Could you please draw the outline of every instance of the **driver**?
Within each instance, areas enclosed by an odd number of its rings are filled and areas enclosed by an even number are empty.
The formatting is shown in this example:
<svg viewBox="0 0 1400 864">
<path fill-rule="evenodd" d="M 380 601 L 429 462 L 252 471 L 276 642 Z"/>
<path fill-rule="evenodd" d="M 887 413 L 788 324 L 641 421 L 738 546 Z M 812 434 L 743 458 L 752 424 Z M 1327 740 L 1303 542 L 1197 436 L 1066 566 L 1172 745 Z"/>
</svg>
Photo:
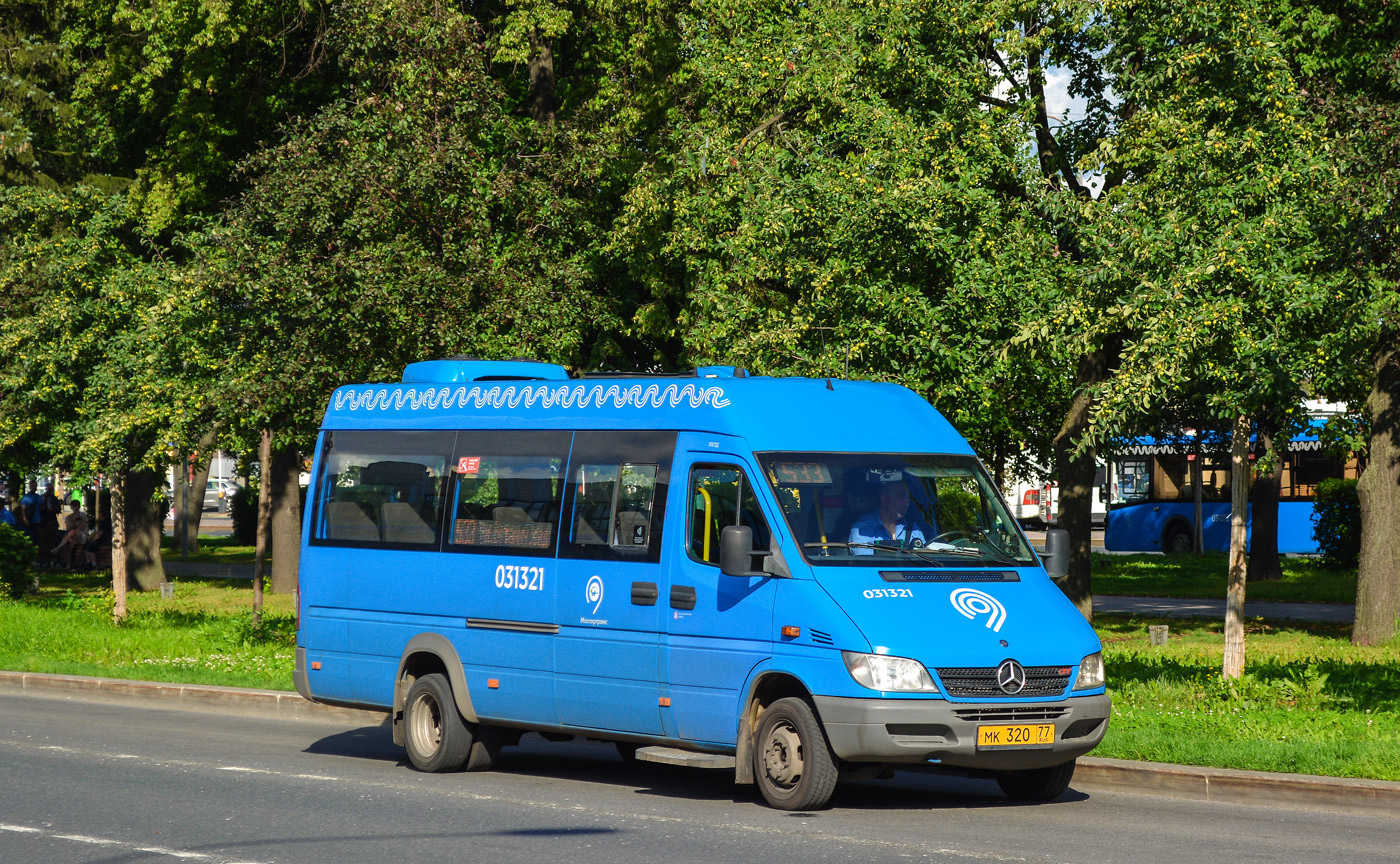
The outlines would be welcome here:
<svg viewBox="0 0 1400 864">
<path fill-rule="evenodd" d="M 881 472 L 878 502 L 875 508 L 852 524 L 849 536 L 850 543 L 882 544 L 916 548 L 924 547 L 937 533 L 921 520 L 917 511 L 910 513 L 911 497 L 901 471 Z M 852 554 L 874 554 L 874 549 L 852 548 Z"/>
</svg>

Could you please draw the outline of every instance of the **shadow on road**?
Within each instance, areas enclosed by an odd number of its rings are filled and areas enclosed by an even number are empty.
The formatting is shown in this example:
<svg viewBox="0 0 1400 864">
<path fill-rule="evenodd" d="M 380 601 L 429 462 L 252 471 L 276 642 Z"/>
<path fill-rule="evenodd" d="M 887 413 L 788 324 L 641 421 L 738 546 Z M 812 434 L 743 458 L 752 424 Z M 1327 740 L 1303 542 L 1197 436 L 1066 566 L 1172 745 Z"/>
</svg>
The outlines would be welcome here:
<svg viewBox="0 0 1400 864">
<path fill-rule="evenodd" d="M 685 800 L 763 804 L 756 785 L 735 785 L 731 769 L 700 769 L 645 762 L 625 763 L 611 743 L 594 741 L 552 742 L 528 732 L 517 746 L 503 748 L 496 772 L 546 779 L 606 784 L 621 788 L 633 788 L 638 795 Z M 936 773 L 918 769 L 898 771 L 892 779 L 841 782 L 830 805 L 841 810 L 935 810 L 1058 805 L 1086 801 L 1088 796 L 1072 788 L 1050 805 L 1016 802 L 1006 798 L 993 780 Z M 326 736 L 308 746 L 304 752 L 386 762 L 409 768 L 403 749 L 393 744 L 388 722 Z M 789 814 L 796 817 L 813 814 Z"/>
</svg>

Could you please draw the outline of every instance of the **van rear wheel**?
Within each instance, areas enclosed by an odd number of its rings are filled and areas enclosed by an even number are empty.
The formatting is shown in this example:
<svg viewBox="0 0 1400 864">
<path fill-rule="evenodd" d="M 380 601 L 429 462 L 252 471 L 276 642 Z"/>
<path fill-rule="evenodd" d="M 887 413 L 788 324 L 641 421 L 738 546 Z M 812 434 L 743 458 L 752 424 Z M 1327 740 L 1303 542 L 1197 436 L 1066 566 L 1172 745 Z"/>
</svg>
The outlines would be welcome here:
<svg viewBox="0 0 1400 864">
<path fill-rule="evenodd" d="M 432 673 L 417 678 L 408 692 L 405 704 L 404 729 L 407 754 L 411 763 L 419 770 L 432 773 L 457 771 L 465 764 L 472 750 L 473 736 L 457 709 L 450 685 L 442 673 Z"/>
<path fill-rule="evenodd" d="M 794 811 L 820 809 L 831 799 L 838 777 L 838 770 L 820 726 L 810 706 L 803 699 L 788 697 L 776 701 L 762 713 L 753 748 L 755 777 L 761 793 L 767 802 L 777 809 Z"/>
<path fill-rule="evenodd" d="M 1001 772 L 996 777 L 997 783 L 1010 799 L 1022 801 L 1047 802 L 1058 798 L 1068 787 L 1075 769 L 1075 759 L 1060 765 L 1037 769 Z"/>
</svg>

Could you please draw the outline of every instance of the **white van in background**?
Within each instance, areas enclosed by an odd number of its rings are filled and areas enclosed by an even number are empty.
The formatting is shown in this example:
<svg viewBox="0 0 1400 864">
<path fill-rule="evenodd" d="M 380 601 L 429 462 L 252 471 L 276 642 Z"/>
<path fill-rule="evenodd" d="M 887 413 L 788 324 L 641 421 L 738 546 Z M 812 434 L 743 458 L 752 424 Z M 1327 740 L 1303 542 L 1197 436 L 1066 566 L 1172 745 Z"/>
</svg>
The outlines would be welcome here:
<svg viewBox="0 0 1400 864">
<path fill-rule="evenodd" d="M 1101 459 L 1097 464 L 1092 490 L 1091 521 L 1094 526 L 1104 526 L 1106 519 L 1108 494 L 1107 489 L 1107 471 L 1105 463 Z M 1045 480 L 1041 485 L 1039 497 L 1038 516 L 1041 522 L 1047 526 L 1053 526 L 1059 523 L 1059 495 L 1058 482 L 1054 480 Z M 1017 515 L 1020 518 L 1018 508 Z"/>
<path fill-rule="evenodd" d="M 1043 525 L 1040 509 L 1041 493 L 1044 482 L 1041 478 L 1034 478 L 1015 481 L 1006 492 L 1006 500 L 1015 518 L 1023 527 L 1032 526 L 1037 527 Z"/>
</svg>

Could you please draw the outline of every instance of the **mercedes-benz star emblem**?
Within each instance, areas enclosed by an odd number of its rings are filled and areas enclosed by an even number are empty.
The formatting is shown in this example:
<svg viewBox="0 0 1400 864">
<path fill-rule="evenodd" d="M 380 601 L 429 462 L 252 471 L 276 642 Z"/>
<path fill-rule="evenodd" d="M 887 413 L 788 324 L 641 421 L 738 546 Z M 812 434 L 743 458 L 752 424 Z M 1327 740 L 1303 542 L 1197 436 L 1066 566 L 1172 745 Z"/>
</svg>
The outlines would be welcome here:
<svg viewBox="0 0 1400 864">
<path fill-rule="evenodd" d="M 1026 681 L 1026 674 L 1024 669 L 1017 661 L 1008 659 L 997 668 L 996 676 L 997 684 L 1003 692 L 1009 695 L 1016 695 L 1024 688 Z"/>
</svg>

